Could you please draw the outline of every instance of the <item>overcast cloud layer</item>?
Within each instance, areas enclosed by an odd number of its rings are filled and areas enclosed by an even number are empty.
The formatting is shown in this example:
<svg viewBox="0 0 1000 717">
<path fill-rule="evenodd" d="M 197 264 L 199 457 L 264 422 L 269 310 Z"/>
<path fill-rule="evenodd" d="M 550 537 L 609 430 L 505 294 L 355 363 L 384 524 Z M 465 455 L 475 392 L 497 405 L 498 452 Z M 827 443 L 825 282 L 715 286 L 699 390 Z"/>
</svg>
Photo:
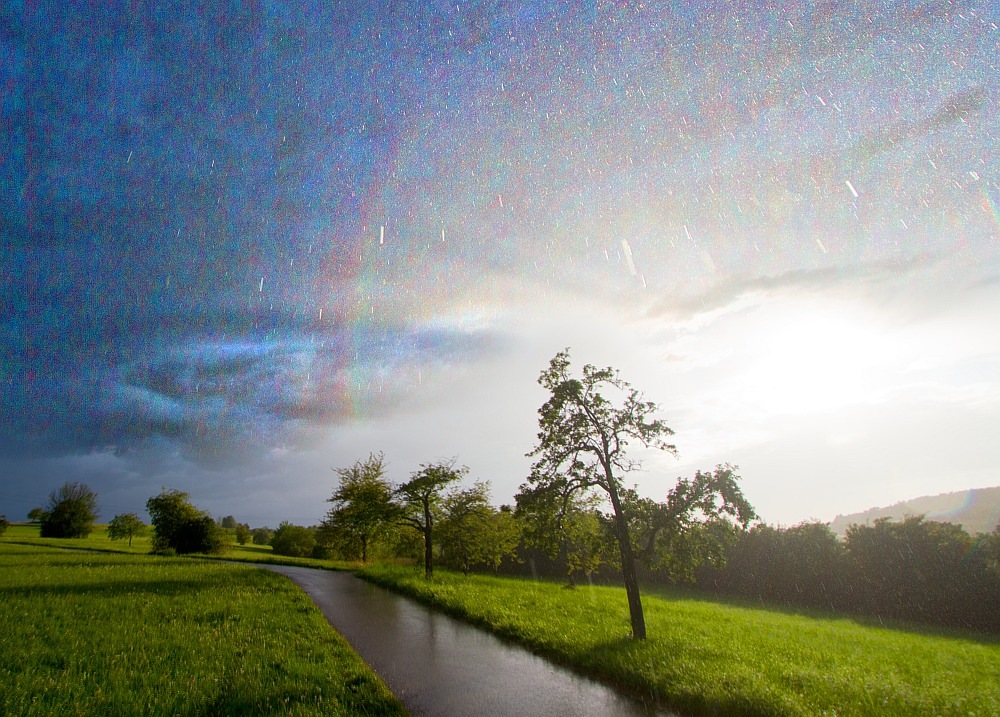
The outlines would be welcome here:
<svg viewBox="0 0 1000 717">
<path fill-rule="evenodd" d="M 612 365 L 663 408 L 681 457 L 649 456 L 636 480 L 644 493 L 661 498 L 675 478 L 724 461 L 739 464 L 746 492 L 766 520 L 788 524 L 931 493 L 1000 484 L 994 435 L 1000 419 L 1000 207 L 996 3 L 980 2 L 839 3 L 627 5 L 484 3 L 215 3 L 211 6 L 8 2 L 0 19 L 0 266 L 3 282 L 1 512 L 19 520 L 64 480 L 84 480 L 99 492 L 103 518 L 141 508 L 163 486 L 187 489 L 198 506 L 257 525 L 320 520 L 338 467 L 383 450 L 398 482 L 422 463 L 454 455 L 508 503 L 526 475 L 542 393 L 534 381 L 553 353 L 570 345 L 575 364 Z"/>
</svg>

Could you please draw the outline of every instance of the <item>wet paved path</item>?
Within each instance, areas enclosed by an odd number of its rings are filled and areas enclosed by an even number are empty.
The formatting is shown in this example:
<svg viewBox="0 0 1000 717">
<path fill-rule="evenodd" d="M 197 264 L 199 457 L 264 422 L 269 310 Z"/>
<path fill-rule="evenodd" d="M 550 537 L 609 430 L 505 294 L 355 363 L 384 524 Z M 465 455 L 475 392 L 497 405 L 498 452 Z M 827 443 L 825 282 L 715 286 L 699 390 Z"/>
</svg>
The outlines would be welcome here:
<svg viewBox="0 0 1000 717">
<path fill-rule="evenodd" d="M 492 635 L 345 573 L 287 566 L 260 565 L 290 578 L 314 600 L 328 620 L 403 702 L 414 717 L 534 715 L 576 717 L 661 715 L 619 695 L 614 690 L 553 664 L 523 649 L 503 642 Z"/>
</svg>

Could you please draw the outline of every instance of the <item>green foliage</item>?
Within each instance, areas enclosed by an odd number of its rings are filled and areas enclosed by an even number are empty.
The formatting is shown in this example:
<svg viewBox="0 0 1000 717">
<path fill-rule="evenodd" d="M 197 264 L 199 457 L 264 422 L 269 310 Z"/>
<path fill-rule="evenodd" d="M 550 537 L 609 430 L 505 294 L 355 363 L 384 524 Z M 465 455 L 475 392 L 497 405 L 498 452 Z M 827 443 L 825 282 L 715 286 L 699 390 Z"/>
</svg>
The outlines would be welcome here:
<svg viewBox="0 0 1000 717">
<path fill-rule="evenodd" d="M 781 605 L 817 607 L 886 619 L 913 621 L 936 625 L 969 628 L 991 633 L 1000 633 L 1000 572 L 997 567 L 1000 556 L 1000 534 L 982 535 L 973 540 L 960 526 L 912 517 L 899 523 L 881 518 L 871 525 L 851 525 L 843 544 L 823 523 L 805 523 L 785 530 L 759 525 L 742 535 L 728 551 L 725 565 L 699 570 L 698 586 L 707 590 Z"/>
<path fill-rule="evenodd" d="M 359 572 L 365 578 L 421 600 L 583 672 L 608 681 L 646 701 L 652 700 L 685 715 L 786 716 L 838 715 L 885 716 L 1000 714 L 1000 645 L 964 633 L 951 635 L 896 631 L 838 618 L 818 618 L 668 595 L 644 595 L 651 637 L 643 642 L 628 639 L 621 627 L 627 618 L 621 588 L 584 586 L 570 592 L 553 583 L 438 571 L 433 581 L 420 579 L 414 570 L 375 564 Z"/>
<path fill-rule="evenodd" d="M 425 577 L 431 578 L 433 573 L 433 556 L 434 552 L 433 529 L 439 511 L 445 488 L 461 480 L 469 472 L 467 467 L 456 467 L 454 460 L 422 465 L 420 470 L 412 474 L 410 480 L 397 488 L 395 494 L 398 500 L 398 519 L 401 523 L 417 530 L 424 539 L 424 563 Z"/>
<path fill-rule="evenodd" d="M 9 526 L 9 522 L 7 519 L 6 515 L 0 515 L 0 536 L 5 534 Z"/>
<path fill-rule="evenodd" d="M 268 528 L 264 527 L 251 530 L 252 536 L 252 542 L 256 545 L 269 545 L 274 531 Z"/>
<path fill-rule="evenodd" d="M 29 521 L 37 523 L 42 521 L 45 514 L 45 511 L 40 507 L 35 507 L 28 512 L 27 516 Z"/>
<path fill-rule="evenodd" d="M 853 525 L 847 529 L 844 543 L 859 594 L 858 601 L 865 612 L 882 616 L 928 621 L 944 612 L 953 612 L 956 606 L 964 605 L 968 589 L 976 577 L 972 562 L 967 560 L 973 540 L 960 526 L 948 523 L 928 522 L 918 515 L 897 523 L 885 518 L 877 520 L 871 525 Z"/>
<path fill-rule="evenodd" d="M 237 522 L 234 516 L 228 515 L 221 519 L 220 526 L 224 529 L 231 530 L 235 530 L 237 526 Z"/>
<path fill-rule="evenodd" d="M 271 545 L 273 552 L 279 555 L 294 557 L 310 557 L 316 544 L 316 534 L 312 528 L 294 525 L 287 521 L 283 521 L 273 535 L 271 539 Z"/>
<path fill-rule="evenodd" d="M 108 537 L 112 540 L 127 539 L 130 547 L 134 536 L 142 535 L 144 533 L 146 526 L 136 514 L 132 513 L 116 515 L 108 524 L 106 530 Z"/>
<path fill-rule="evenodd" d="M 665 439 L 674 433 L 663 421 L 651 417 L 660 409 L 655 403 L 644 401 L 641 393 L 625 381 L 611 368 L 600 369 L 588 364 L 583 367 L 582 378 L 572 377 L 569 372 L 569 349 L 556 353 L 537 381 L 551 395 L 539 410 L 538 446 L 527 456 L 536 458 L 527 484 L 521 491 L 549 492 L 555 496 L 553 502 L 597 489 L 606 495 L 612 504 L 614 533 L 618 544 L 634 638 L 643 639 L 646 634 L 631 537 L 624 505 L 622 476 L 639 467 L 640 463 L 628 457 L 628 447 L 633 441 L 645 447 L 676 453 L 676 448 Z"/>
<path fill-rule="evenodd" d="M 41 525 L 41 537 L 64 538 L 83 538 L 89 534 L 97 517 L 97 494 L 84 484 L 77 482 L 67 482 L 50 494 L 48 505 L 42 516 Z"/>
<path fill-rule="evenodd" d="M 252 538 L 252 532 L 247 524 L 238 524 L 235 528 L 235 537 L 238 544 L 242 546 L 247 544 Z"/>
<path fill-rule="evenodd" d="M 339 479 L 339 485 L 328 502 L 333 504 L 326 516 L 321 529 L 322 542 L 335 545 L 339 554 L 348 559 L 359 558 L 366 563 L 373 543 L 387 541 L 396 527 L 399 514 L 398 507 L 392 502 L 393 488 L 385 476 L 384 457 L 380 454 L 371 454 L 365 462 L 357 461 L 351 467 L 335 469 Z"/>
<path fill-rule="evenodd" d="M 493 512 L 485 518 L 477 547 L 478 561 L 497 573 L 506 559 L 517 561 L 517 549 L 520 543 L 522 531 L 521 525 L 507 505 L 498 510 Z"/>
<path fill-rule="evenodd" d="M 719 564 L 724 558 L 726 549 L 737 540 L 740 531 L 758 516 L 742 493 L 736 467 L 724 463 L 711 472 L 697 471 L 693 479 L 679 478 L 663 503 L 640 497 L 634 490 L 624 491 L 623 500 L 638 555 L 645 565 L 674 581 L 693 581 L 696 568 L 704 564 Z"/>
<path fill-rule="evenodd" d="M 172 550 L 177 554 L 200 553 L 220 553 L 225 545 L 220 527 L 209 514 L 196 508 L 191 504 L 187 493 L 173 489 L 164 489 L 159 495 L 149 499 L 146 505 L 153 527 L 153 552 Z"/>
<path fill-rule="evenodd" d="M 441 514 L 439 538 L 442 561 L 447 565 L 467 573 L 476 565 L 485 563 L 487 549 L 494 537 L 492 529 L 494 527 L 493 518 L 495 512 L 490 503 L 490 487 L 488 482 L 477 482 L 469 488 L 453 490 L 444 496 L 441 507 Z"/>
<path fill-rule="evenodd" d="M 725 563 L 703 569 L 699 576 L 699 585 L 705 588 L 785 605 L 798 605 L 823 608 L 843 607 L 841 596 L 844 588 L 846 551 L 827 524 L 808 522 L 783 530 L 760 524 L 740 536 L 728 550 Z"/>
<path fill-rule="evenodd" d="M 558 494 L 551 490 L 523 488 L 517 496 L 517 515 L 524 528 L 524 538 L 528 546 L 542 551 L 557 562 L 570 585 L 575 584 L 576 575 L 581 574 L 589 578 L 603 565 L 619 565 L 613 527 L 598 508 L 602 501 L 598 495 L 582 493 Z"/>
<path fill-rule="evenodd" d="M 260 569 L 214 561 L 158 558 L 147 554 L 105 553 L 2 543 L 0 555 L 0 714 L 39 717 L 51 715 L 145 715 L 167 717 L 174 715 L 404 715 L 403 706 L 326 621 L 305 594 L 285 578 Z"/>
</svg>

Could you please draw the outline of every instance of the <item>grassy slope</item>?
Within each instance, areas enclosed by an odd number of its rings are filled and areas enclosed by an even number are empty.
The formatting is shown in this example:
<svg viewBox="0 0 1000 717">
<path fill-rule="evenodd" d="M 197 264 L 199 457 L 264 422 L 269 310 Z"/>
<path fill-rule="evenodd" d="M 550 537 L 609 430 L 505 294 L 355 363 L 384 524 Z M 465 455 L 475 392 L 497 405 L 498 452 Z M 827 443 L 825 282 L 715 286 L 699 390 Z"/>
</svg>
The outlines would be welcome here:
<svg viewBox="0 0 1000 717">
<path fill-rule="evenodd" d="M 365 577 L 439 607 L 595 676 L 617 683 L 640 697 L 653 698 L 686 714 L 765 715 L 1000 715 L 1000 645 L 971 637 L 926 634 L 861 625 L 849 619 L 817 618 L 693 599 L 645 595 L 643 599 L 650 640 L 642 642 L 629 640 L 627 608 L 623 589 L 591 586 L 570 591 L 556 584 L 439 572 L 430 584 L 412 569 L 372 566 L 360 572 Z"/>
<path fill-rule="evenodd" d="M 404 708 L 325 620 L 305 594 L 281 576 L 248 567 L 196 560 L 18 544 L 14 528 L 0 542 L 0 714 L 35 715 L 63 714 L 236 715 L 406 714 Z M 86 542 L 89 548 L 101 547 L 92 535 Z"/>
</svg>

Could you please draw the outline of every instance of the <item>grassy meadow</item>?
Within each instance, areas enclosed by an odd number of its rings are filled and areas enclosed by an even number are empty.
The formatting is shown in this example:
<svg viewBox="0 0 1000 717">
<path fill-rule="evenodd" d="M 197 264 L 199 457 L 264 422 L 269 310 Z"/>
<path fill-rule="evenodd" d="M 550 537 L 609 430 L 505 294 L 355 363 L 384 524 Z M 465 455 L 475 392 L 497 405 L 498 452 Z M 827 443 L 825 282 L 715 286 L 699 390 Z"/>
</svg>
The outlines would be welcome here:
<svg viewBox="0 0 1000 717">
<path fill-rule="evenodd" d="M 960 715 L 964 717 L 1000 715 L 1000 643 L 967 636 L 874 627 L 846 618 L 823 618 L 667 595 L 643 594 L 649 640 L 631 641 L 624 589 L 612 587 L 580 587 L 570 590 L 557 583 L 438 572 L 430 583 L 416 569 L 374 565 L 359 571 L 363 577 L 439 608 L 582 671 L 618 685 L 642 699 L 655 701 L 689 715 Z"/>
<path fill-rule="evenodd" d="M 151 556 L 149 537 L 111 542 L 100 528 L 82 540 L 41 539 L 36 526 L 14 524 L 0 541 L 0 714 L 404 714 L 404 708 L 325 621 L 310 600 L 290 582 L 271 573 L 215 560 Z M 415 567 L 380 564 L 357 569 L 362 577 L 416 598 L 645 699 L 690 715 L 1000 715 L 1000 640 L 940 630 L 874 626 L 851 618 L 797 614 L 663 593 L 643 593 L 649 640 L 631 641 L 624 590 L 616 587 L 564 587 L 561 583 L 438 572 L 429 583 Z M 268 546 L 232 545 L 222 558 L 228 561 L 277 562 L 329 569 L 351 568 L 343 562 L 277 557 Z"/>
<path fill-rule="evenodd" d="M 102 542 L 99 533 L 80 541 L 52 541 L 18 533 L 38 528 L 13 526 L 0 541 L 0 714 L 23 715 L 80 714 L 225 715 L 402 715 L 406 710 L 327 622 L 305 594 L 283 577 L 251 567 L 210 561 L 142 555 L 150 546 L 133 543 L 132 552 L 103 552 L 128 550 L 127 541 Z"/>
<path fill-rule="evenodd" d="M 97 524 L 88 537 L 76 539 L 63 539 L 41 538 L 38 524 L 12 524 L 1 540 L 20 544 L 88 550 L 102 552 L 122 552 L 136 554 L 149 554 L 152 548 L 151 533 L 133 538 L 131 547 L 128 540 L 111 540 L 106 533 L 105 525 Z M 290 557 L 275 554 L 269 545 L 257 545 L 249 543 L 243 546 L 233 542 L 227 545 L 223 553 L 219 555 L 200 555 L 196 557 L 232 562 L 263 563 L 289 565 L 326 569 L 351 570 L 351 564 L 340 561 Z"/>
</svg>

